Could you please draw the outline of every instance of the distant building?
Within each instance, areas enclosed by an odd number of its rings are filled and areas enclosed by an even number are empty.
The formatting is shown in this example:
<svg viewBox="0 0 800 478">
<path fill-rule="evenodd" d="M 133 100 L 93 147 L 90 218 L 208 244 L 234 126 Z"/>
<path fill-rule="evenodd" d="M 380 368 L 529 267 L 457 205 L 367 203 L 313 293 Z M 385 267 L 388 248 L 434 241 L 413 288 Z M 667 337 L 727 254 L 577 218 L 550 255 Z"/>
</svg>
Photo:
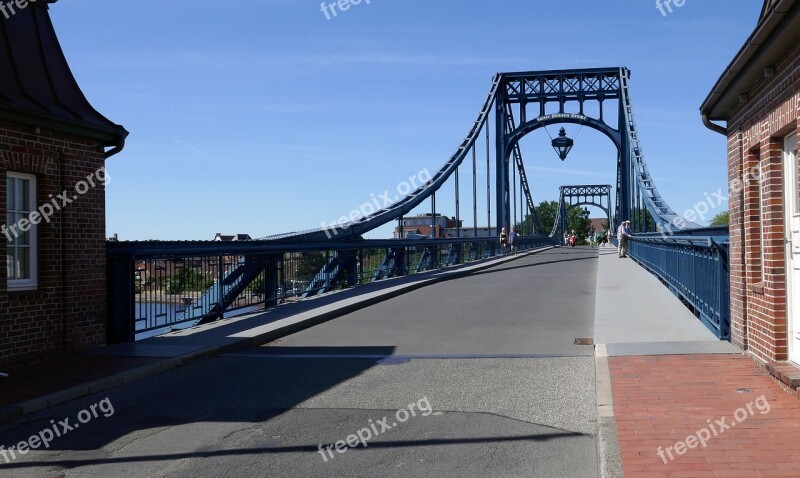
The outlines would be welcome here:
<svg viewBox="0 0 800 478">
<path fill-rule="evenodd" d="M 729 175 L 730 286 L 732 342 L 763 363 L 791 360 L 800 365 L 800 168 L 797 143 L 800 117 L 800 0 L 766 0 L 754 31 L 722 74 L 701 108 L 704 123 L 711 129 L 727 136 L 727 167 Z M 722 126 L 712 121 L 728 123 Z"/>
<path fill-rule="evenodd" d="M 454 231 L 463 225 L 463 221 L 457 221 L 448 217 L 437 214 L 432 221 L 432 214 L 428 213 L 412 217 L 403 219 L 403 238 L 418 236 L 437 238 L 455 237 L 455 234 L 449 235 L 450 231 Z M 395 227 L 394 238 L 400 238 L 400 233 L 399 228 Z"/>
<path fill-rule="evenodd" d="M 14 365 L 48 356 L 78 351 L 106 343 L 107 310 L 104 164 L 107 159 L 122 149 L 128 133 L 124 128 L 106 119 L 89 104 L 73 76 L 61 49 L 48 12 L 50 1 L 29 2 L 26 7 L 17 9 L 14 15 L 0 20 L 0 176 L 0 200 L 4 206 L 1 253 L 5 258 L 5 267 L 0 268 L 0 366 Z M 108 58 L 97 58 L 100 66 Z"/>
<path fill-rule="evenodd" d="M 608 222 L 608 218 L 592 218 L 591 220 L 590 218 L 591 224 L 591 225 L 598 234 L 605 228 Z"/>
<path fill-rule="evenodd" d="M 221 233 L 217 233 L 213 241 L 220 242 L 231 242 L 244 241 L 248 241 L 252 240 L 251 236 L 247 234 L 223 235 Z"/>
<path fill-rule="evenodd" d="M 477 230 L 473 227 L 463 227 L 459 228 L 449 228 L 445 230 L 446 237 L 496 237 L 500 236 L 498 235 L 495 227 L 478 227 Z M 460 236 L 458 234 L 460 231 Z"/>
</svg>

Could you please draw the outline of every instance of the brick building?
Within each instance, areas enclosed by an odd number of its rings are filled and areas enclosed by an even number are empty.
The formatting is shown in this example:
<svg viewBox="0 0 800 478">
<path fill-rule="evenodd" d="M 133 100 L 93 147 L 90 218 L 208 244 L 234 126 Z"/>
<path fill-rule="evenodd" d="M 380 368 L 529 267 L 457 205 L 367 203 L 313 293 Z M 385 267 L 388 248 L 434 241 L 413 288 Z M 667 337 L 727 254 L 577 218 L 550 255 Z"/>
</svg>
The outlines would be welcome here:
<svg viewBox="0 0 800 478">
<path fill-rule="evenodd" d="M 73 77 L 60 47 L 49 16 L 49 0 L 26 4 L 9 16 L 0 15 L 0 176 L 0 197 L 6 212 L 1 230 L 5 264 L 0 270 L 0 366 L 11 366 L 46 356 L 67 353 L 106 343 L 106 282 L 104 160 L 122 149 L 127 132 L 98 113 L 87 101 Z"/>
<path fill-rule="evenodd" d="M 704 123 L 711 129 L 727 136 L 730 189 L 730 254 L 732 341 L 763 363 L 790 361 L 800 364 L 800 187 L 798 180 L 797 136 L 800 111 L 800 0 L 766 0 L 756 28 L 723 74 L 701 107 Z"/>
<path fill-rule="evenodd" d="M 456 229 L 463 226 L 463 221 L 457 221 L 446 216 L 441 215 L 437 213 L 432 222 L 431 212 L 412 217 L 403 218 L 403 238 L 420 236 L 438 238 L 455 237 Z M 400 238 L 400 229 L 396 227 L 394 231 L 394 238 Z"/>
</svg>

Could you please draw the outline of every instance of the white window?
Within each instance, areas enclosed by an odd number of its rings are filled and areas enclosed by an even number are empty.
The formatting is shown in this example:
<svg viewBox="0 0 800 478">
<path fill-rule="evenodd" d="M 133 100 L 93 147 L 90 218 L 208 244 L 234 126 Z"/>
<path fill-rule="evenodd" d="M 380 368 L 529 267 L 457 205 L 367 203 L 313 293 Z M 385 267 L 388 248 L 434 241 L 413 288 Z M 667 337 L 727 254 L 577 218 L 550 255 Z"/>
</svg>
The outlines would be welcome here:
<svg viewBox="0 0 800 478">
<path fill-rule="evenodd" d="M 1 231 L 7 243 L 7 268 L 8 290 L 33 290 L 37 288 L 37 226 L 29 222 L 31 212 L 36 210 L 35 202 L 36 194 L 36 176 L 27 174 L 7 172 L 6 185 L 7 200 L 6 217 L 6 222 Z"/>
</svg>

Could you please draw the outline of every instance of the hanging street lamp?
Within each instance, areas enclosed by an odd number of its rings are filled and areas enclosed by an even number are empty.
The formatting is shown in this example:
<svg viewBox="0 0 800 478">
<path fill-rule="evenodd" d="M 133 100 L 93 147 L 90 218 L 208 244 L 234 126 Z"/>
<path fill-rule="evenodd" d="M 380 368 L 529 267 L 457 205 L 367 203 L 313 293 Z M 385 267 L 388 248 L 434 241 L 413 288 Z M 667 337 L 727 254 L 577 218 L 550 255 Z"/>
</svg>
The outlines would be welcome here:
<svg viewBox="0 0 800 478">
<path fill-rule="evenodd" d="M 562 161 L 564 161 L 572 148 L 574 144 L 574 140 L 566 136 L 566 130 L 562 127 L 557 137 L 552 140 L 552 146 L 555 150 Z"/>
</svg>

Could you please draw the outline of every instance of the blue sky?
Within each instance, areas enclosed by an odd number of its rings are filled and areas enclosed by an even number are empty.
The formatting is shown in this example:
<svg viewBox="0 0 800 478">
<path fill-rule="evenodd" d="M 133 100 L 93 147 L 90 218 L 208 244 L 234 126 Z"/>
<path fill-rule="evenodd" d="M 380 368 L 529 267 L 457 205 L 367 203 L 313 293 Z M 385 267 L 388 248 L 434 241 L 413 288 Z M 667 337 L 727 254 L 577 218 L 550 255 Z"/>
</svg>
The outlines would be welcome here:
<svg viewBox="0 0 800 478">
<path fill-rule="evenodd" d="M 632 98 L 646 159 L 662 195 L 681 213 L 726 184 L 725 138 L 704 128 L 697 108 L 754 27 L 761 1 L 690 0 L 665 18 L 650 0 L 526 0 L 473 1 L 371 0 L 327 20 L 317 0 L 158 1 L 152 0 L 70 0 L 51 5 L 51 15 L 70 66 L 88 98 L 99 111 L 131 131 L 125 150 L 106 163 L 112 180 L 107 189 L 107 231 L 124 239 L 212 239 L 215 233 L 250 233 L 253 237 L 315 227 L 333 221 L 422 170 L 436 171 L 455 151 L 477 115 L 495 72 L 618 66 L 632 69 Z M 586 127 L 578 134 L 574 151 L 563 164 L 549 147 L 547 134 L 541 129 L 522 140 L 523 154 L 536 201 L 557 199 L 560 184 L 615 183 L 615 152 L 608 139 Z M 453 201 L 438 200 L 442 213 L 453 214 Z M 472 205 L 464 185 L 462 215 Z M 386 237 L 391 228 L 382 228 L 370 237 Z M 574 136 L 578 128 L 567 124 L 567 132 Z"/>
</svg>

